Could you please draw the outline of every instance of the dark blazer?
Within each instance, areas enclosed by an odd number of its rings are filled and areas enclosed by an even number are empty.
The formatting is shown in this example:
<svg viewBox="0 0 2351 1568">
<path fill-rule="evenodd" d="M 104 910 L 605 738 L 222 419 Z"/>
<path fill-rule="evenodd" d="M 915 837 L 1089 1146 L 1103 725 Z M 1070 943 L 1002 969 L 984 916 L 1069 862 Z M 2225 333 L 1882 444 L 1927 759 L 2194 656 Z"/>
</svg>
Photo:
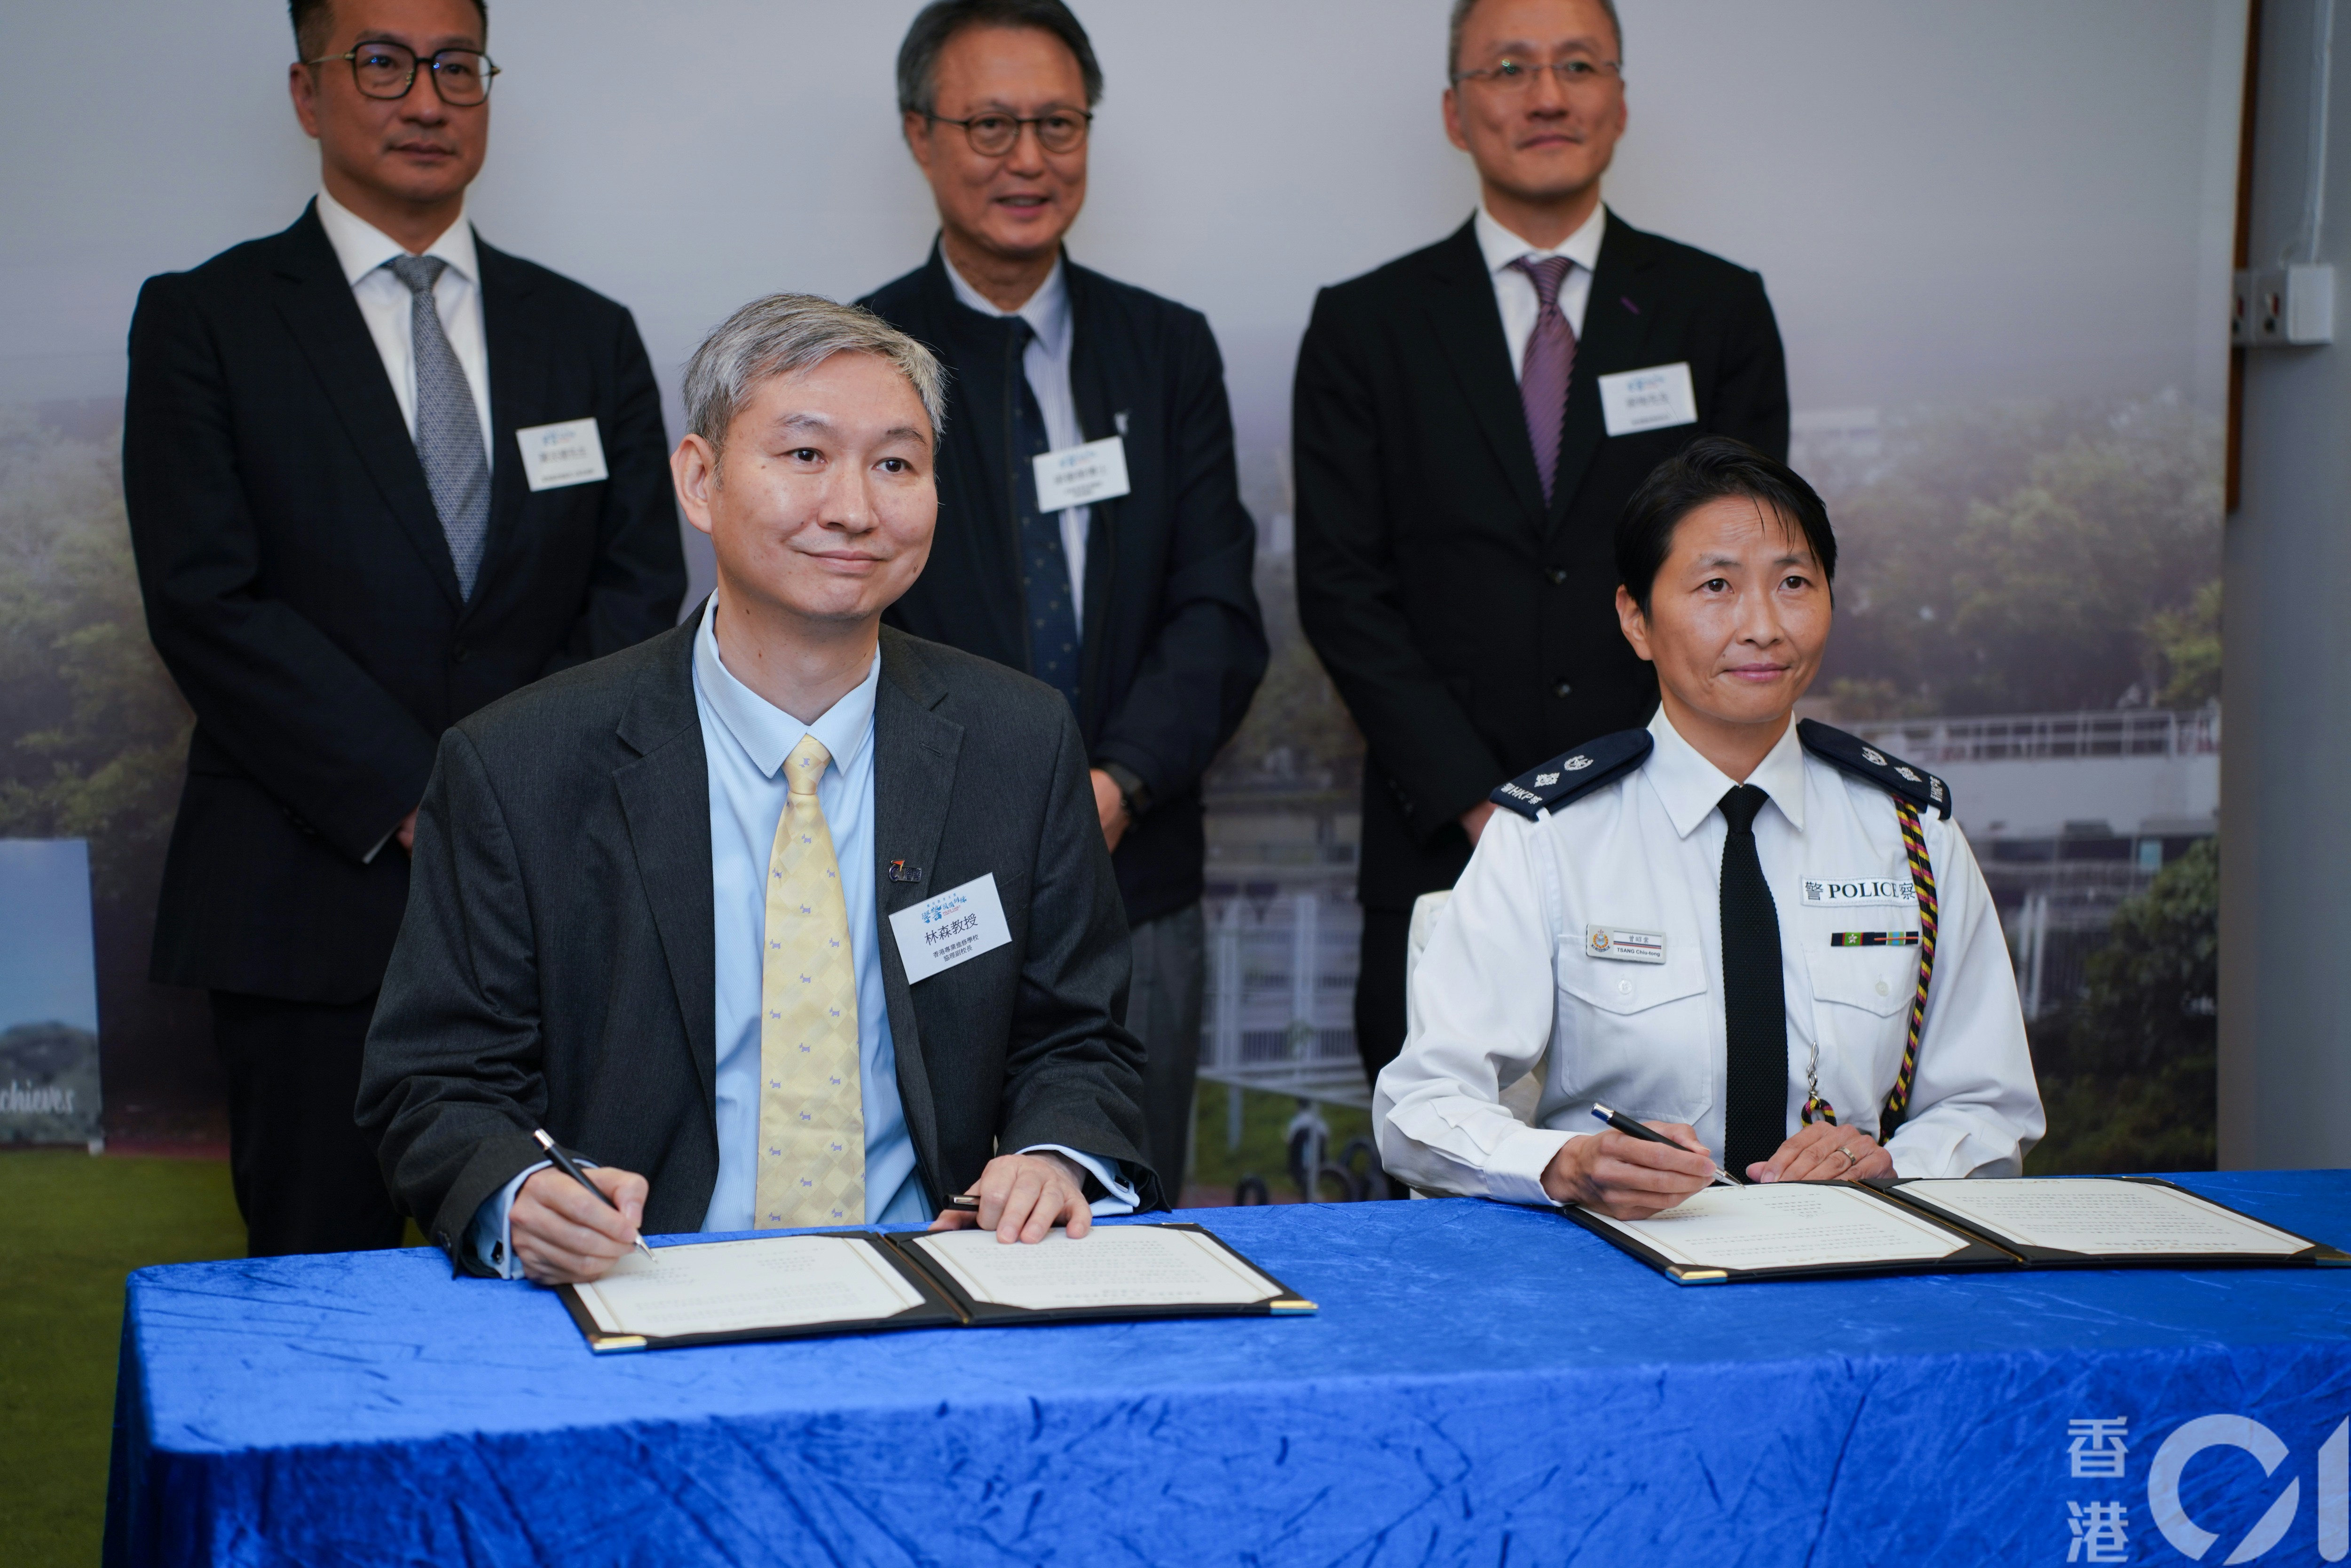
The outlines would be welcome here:
<svg viewBox="0 0 2351 1568">
<path fill-rule="evenodd" d="M 359 1120 L 378 1136 L 388 1186 L 438 1244 L 452 1249 L 483 1200 L 541 1156 L 528 1130 L 542 1124 L 564 1145 L 649 1177 L 648 1231 L 688 1232 L 700 1227 L 717 1176 L 713 868 L 706 755 L 691 682 L 695 618 L 640 647 L 551 678 L 459 723 L 445 735 L 420 819 L 411 901 L 368 1040 Z M 874 725 L 876 918 L 900 1092 L 930 1201 L 967 1187 L 997 1150 L 1054 1143 L 1127 1163 L 1147 1207 L 1165 1207 L 1139 1151 L 1142 1046 L 1123 1026 L 1128 947 L 1074 722 L 1057 692 L 998 665 L 884 629 Z M 893 911 L 993 873 L 1013 941 L 910 988 L 886 922 Z M 897 861 L 922 871 L 919 883 L 888 879 Z"/>
<path fill-rule="evenodd" d="M 1241 721 L 1269 658 L 1253 580 L 1255 528 L 1238 495 L 1231 423 L 1217 345 L 1202 314 L 1068 262 L 1063 262 L 1072 319 L 1071 387 L 1085 439 L 1122 434 L 1133 493 L 1092 507 L 1086 559 L 1079 722 L 1092 763 L 1123 765 L 1149 787 L 1151 809 L 1123 838 L 1113 861 L 1130 923 L 1183 909 L 1201 897 L 1204 843 L 1199 778 Z M 929 262 L 861 302 L 932 348 L 950 370 L 949 409 L 938 467 L 939 520 L 929 567 L 888 615 L 893 625 L 1027 672 L 1013 486 L 1034 483 L 1012 440 L 1022 349 L 1011 324 L 958 302 L 935 243 Z"/>
<path fill-rule="evenodd" d="M 395 843 L 368 857 L 422 798 L 440 733 L 452 721 L 550 672 L 626 646 L 674 623 L 685 583 L 657 387 L 629 312 L 571 280 L 476 242 L 494 423 L 489 537 L 473 600 L 464 601 L 428 486 L 372 339 L 313 207 L 285 233 L 235 247 L 192 271 L 147 280 L 131 326 L 123 456 L 126 502 L 152 639 L 196 716 L 185 785 L 164 871 L 152 964 L 156 980 L 326 1004 L 359 1000 L 377 988 L 401 918 L 410 866 Z M 598 422 L 609 480 L 531 493 L 514 432 L 590 416 Z"/>
<path fill-rule="evenodd" d="M 1546 506 L 1489 273 L 1470 224 L 1439 244 L 1320 293 L 1299 354 L 1293 412 L 1299 605 L 1303 628 L 1367 740 L 1359 897 L 1368 908 L 1402 910 L 1419 894 L 1452 885 L 1469 847 L 1456 820 L 1503 781 L 1583 740 L 1646 723 L 1656 699 L 1654 674 L 1622 638 L 1614 610 L 1614 526 L 1630 493 L 1656 464 L 1702 433 L 1729 434 L 1784 459 L 1790 425 L 1783 354 L 1771 307 L 1758 275 L 1625 224 L 1609 214 L 1573 366 L 1553 499 Z M 1696 392 L 1697 424 L 1605 438 L 1596 382 L 1602 375 L 1687 361 Z"/>
</svg>

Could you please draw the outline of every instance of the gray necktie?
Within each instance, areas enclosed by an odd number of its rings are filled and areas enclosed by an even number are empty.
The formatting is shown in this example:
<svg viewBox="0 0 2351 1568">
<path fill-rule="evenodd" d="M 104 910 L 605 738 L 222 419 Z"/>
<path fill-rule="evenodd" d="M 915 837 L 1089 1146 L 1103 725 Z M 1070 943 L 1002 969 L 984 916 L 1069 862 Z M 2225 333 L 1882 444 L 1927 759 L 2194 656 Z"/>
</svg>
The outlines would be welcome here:
<svg viewBox="0 0 2351 1568">
<path fill-rule="evenodd" d="M 446 337 L 434 300 L 434 286 L 448 264 L 440 257 L 402 255 L 384 264 L 412 293 L 411 329 L 416 388 L 415 445 L 465 598 L 470 600 L 485 550 L 490 506 L 490 477 L 476 405 L 465 372 Z"/>
</svg>

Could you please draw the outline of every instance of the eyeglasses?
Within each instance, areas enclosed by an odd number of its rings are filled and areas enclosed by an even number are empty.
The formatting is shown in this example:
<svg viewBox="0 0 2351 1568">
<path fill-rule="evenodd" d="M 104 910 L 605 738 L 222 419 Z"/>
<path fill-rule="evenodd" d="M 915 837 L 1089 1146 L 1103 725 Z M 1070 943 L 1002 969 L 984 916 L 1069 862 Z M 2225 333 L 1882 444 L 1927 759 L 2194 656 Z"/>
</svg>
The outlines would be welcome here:
<svg viewBox="0 0 2351 1568">
<path fill-rule="evenodd" d="M 1092 116 L 1090 112 L 1062 110 L 1040 117 L 1022 118 L 997 112 L 983 113 L 962 120 L 931 114 L 925 117 L 931 121 L 958 126 L 963 130 L 973 151 L 988 158 L 1010 153 L 1019 141 L 1023 128 L 1034 127 L 1040 145 L 1049 153 L 1070 153 L 1086 142 Z"/>
<path fill-rule="evenodd" d="M 420 65 L 430 70 L 434 87 L 444 104 L 453 107 L 475 107 L 486 101 L 492 78 L 500 72 L 486 55 L 475 50 L 448 47 L 425 57 L 396 41 L 363 42 L 346 54 L 301 62 L 315 67 L 340 60 L 350 62 L 357 89 L 367 98 L 392 101 L 404 98 L 413 88 Z"/>
<path fill-rule="evenodd" d="M 1506 57 L 1492 67 L 1478 70 L 1457 72 L 1452 78 L 1457 83 L 1472 80 L 1487 83 L 1499 90 L 1514 94 L 1525 91 L 1545 72 L 1555 73 L 1563 88 L 1571 90 L 1593 89 L 1612 78 L 1623 80 L 1621 61 L 1596 61 L 1579 57 L 1546 63 Z"/>
</svg>

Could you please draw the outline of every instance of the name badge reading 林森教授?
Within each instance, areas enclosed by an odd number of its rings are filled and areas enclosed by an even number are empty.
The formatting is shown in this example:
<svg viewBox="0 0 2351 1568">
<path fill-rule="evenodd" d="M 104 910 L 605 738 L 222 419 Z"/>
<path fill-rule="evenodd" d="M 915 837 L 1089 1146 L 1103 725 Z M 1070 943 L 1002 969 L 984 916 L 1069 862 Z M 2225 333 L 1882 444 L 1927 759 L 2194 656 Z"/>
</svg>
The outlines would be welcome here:
<svg viewBox="0 0 2351 1568">
<path fill-rule="evenodd" d="M 1122 436 L 1113 436 L 1038 455 L 1032 461 L 1040 512 L 1050 513 L 1126 496 L 1131 490 Z"/>
<path fill-rule="evenodd" d="M 609 478 L 596 419 L 588 418 L 519 429 L 516 433 L 525 465 L 525 477 L 532 493 Z"/>
<path fill-rule="evenodd" d="M 1613 437 L 1693 423 L 1698 419 L 1689 364 L 1685 361 L 1597 378 L 1606 435 Z"/>
<path fill-rule="evenodd" d="M 892 914 L 889 917 L 909 985 L 914 985 L 1010 942 L 1011 938 L 992 873 Z"/>
<path fill-rule="evenodd" d="M 1594 925 L 1587 927 L 1585 952 L 1593 958 L 1640 963 L 1663 964 L 1666 960 L 1666 939 L 1663 934 L 1639 931 Z"/>
</svg>

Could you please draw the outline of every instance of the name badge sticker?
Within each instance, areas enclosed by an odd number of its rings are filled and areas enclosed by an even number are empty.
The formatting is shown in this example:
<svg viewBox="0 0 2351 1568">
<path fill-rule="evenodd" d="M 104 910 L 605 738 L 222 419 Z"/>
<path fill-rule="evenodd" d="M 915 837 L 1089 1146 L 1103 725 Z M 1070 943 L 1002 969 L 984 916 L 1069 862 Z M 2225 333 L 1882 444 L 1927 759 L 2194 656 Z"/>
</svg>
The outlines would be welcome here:
<svg viewBox="0 0 2351 1568">
<path fill-rule="evenodd" d="M 1693 383 L 1687 361 L 1677 362 L 1600 377 L 1597 383 L 1602 402 L 1605 434 L 1612 437 L 1693 423 L 1698 420 Z"/>
<path fill-rule="evenodd" d="M 910 987 L 1011 942 L 1011 937 L 992 873 L 890 915 L 889 918 Z"/>
<path fill-rule="evenodd" d="M 1594 925 L 1587 927 L 1585 950 L 1592 958 L 1640 963 L 1659 964 L 1666 962 L 1666 939 L 1663 934 L 1643 932 Z"/>
<path fill-rule="evenodd" d="M 1132 491 L 1121 435 L 1113 436 L 1033 457 L 1032 461 L 1040 512 L 1050 513 L 1126 496 Z"/>
<path fill-rule="evenodd" d="M 519 429 L 515 433 L 521 450 L 528 484 L 532 492 L 605 480 L 609 477 L 596 419 L 590 418 Z"/>
<path fill-rule="evenodd" d="M 1916 883 L 1908 878 L 1855 877 L 1838 878 L 1809 876 L 1802 881 L 1802 902 L 1806 906 L 1832 908 L 1863 905 L 1907 905 L 1917 904 Z"/>
</svg>

